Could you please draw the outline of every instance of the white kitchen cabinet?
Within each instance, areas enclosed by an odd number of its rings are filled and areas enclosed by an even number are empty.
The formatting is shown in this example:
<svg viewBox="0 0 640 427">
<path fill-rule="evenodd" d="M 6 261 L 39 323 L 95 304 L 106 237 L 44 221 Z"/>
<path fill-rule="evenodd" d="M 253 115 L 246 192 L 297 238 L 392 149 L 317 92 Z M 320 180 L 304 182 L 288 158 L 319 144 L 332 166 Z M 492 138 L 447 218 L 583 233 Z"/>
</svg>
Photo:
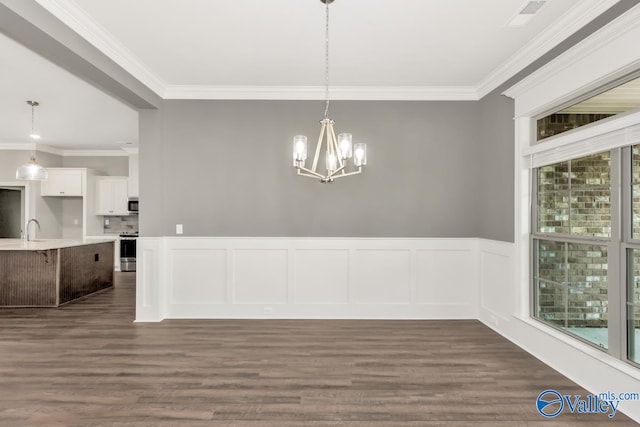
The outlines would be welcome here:
<svg viewBox="0 0 640 427">
<path fill-rule="evenodd" d="M 96 215 L 128 215 L 128 181 L 127 177 L 96 177 L 96 191 L 97 195 L 96 200 Z"/>
<path fill-rule="evenodd" d="M 84 185 L 83 187 L 85 169 L 80 168 L 47 168 L 48 176 L 47 180 L 42 181 L 41 186 L 41 196 L 84 196 Z"/>
<path fill-rule="evenodd" d="M 139 198 L 139 167 L 138 154 L 129 154 L 129 168 L 128 191 L 128 196 L 131 198 Z"/>
</svg>

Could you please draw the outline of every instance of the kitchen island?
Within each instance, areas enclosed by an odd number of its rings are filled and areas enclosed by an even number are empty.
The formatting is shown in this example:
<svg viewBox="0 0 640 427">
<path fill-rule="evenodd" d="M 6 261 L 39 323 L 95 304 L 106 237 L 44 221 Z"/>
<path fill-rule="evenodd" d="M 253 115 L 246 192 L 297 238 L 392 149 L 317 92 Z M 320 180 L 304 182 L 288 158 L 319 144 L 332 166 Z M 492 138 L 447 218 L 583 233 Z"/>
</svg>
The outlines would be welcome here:
<svg viewBox="0 0 640 427">
<path fill-rule="evenodd" d="M 52 239 L 27 241 L 20 239 L 0 239 L 0 307 L 57 307 L 74 300 L 108 288 L 113 287 L 114 242 L 110 240 L 82 240 Z"/>
</svg>

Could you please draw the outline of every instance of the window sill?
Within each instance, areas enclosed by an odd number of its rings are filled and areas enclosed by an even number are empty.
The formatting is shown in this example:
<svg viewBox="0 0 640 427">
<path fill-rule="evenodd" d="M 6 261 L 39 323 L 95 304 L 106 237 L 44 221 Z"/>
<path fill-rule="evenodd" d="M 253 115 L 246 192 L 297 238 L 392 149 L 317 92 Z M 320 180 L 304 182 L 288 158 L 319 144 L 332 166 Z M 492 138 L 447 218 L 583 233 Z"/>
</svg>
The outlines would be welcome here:
<svg viewBox="0 0 640 427">
<path fill-rule="evenodd" d="M 624 374 L 629 376 L 636 380 L 640 381 L 640 370 L 627 362 L 616 358 L 590 345 L 573 338 L 541 322 L 529 317 L 525 317 L 513 314 L 513 318 L 526 325 L 532 327 L 581 352 L 619 371 Z"/>
</svg>

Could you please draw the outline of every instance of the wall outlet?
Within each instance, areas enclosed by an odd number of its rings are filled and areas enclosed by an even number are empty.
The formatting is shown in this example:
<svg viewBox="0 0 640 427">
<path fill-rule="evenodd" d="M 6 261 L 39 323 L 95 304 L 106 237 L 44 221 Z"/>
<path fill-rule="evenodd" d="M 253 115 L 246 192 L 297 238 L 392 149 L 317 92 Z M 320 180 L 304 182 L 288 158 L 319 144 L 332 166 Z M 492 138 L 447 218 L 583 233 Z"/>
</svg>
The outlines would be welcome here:
<svg viewBox="0 0 640 427">
<path fill-rule="evenodd" d="M 110 223 L 109 219 L 105 219 L 104 222 L 105 225 L 109 225 Z"/>
<path fill-rule="evenodd" d="M 73 222 L 74 225 L 78 225 L 79 224 L 79 220 L 78 219 L 74 219 Z"/>
<path fill-rule="evenodd" d="M 176 234 L 180 235 L 183 234 L 183 224 L 176 224 Z"/>
</svg>

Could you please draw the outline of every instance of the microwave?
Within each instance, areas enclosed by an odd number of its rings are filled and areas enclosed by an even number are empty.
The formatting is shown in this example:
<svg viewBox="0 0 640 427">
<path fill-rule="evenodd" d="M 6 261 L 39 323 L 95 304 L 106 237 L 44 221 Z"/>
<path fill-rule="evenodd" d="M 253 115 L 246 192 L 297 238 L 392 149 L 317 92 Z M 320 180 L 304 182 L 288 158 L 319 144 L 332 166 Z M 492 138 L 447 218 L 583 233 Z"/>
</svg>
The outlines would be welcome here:
<svg viewBox="0 0 640 427">
<path fill-rule="evenodd" d="M 129 200 L 128 203 L 128 209 L 129 213 L 135 213 L 137 214 L 139 210 L 138 207 L 139 207 L 138 200 Z"/>
</svg>

